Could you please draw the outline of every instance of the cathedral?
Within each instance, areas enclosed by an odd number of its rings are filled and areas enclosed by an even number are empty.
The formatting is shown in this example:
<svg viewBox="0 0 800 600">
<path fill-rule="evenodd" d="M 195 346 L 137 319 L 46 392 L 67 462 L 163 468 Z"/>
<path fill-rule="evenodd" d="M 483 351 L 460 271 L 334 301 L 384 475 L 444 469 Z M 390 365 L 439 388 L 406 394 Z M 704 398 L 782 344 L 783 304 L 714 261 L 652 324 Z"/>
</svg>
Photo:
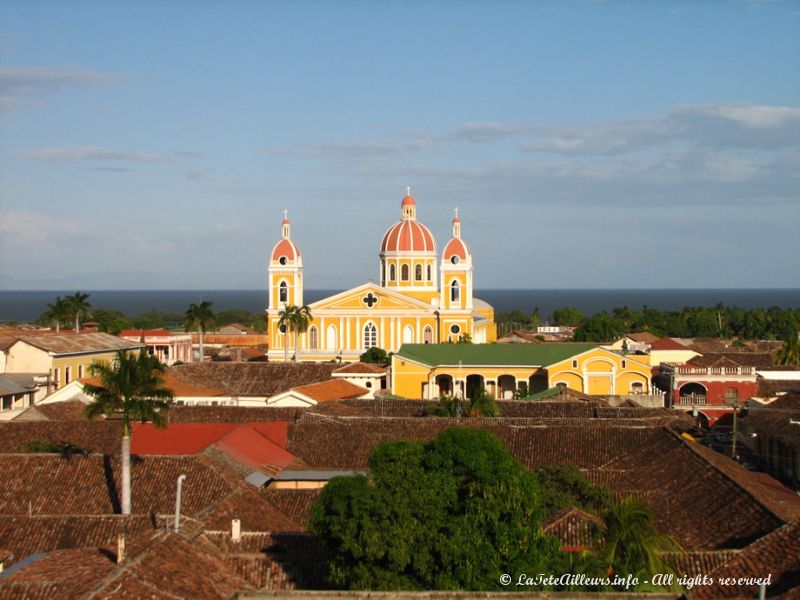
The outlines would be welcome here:
<svg viewBox="0 0 800 600">
<path fill-rule="evenodd" d="M 493 306 L 473 296 L 473 267 L 471 251 L 461 236 L 461 223 L 457 211 L 452 223 L 452 236 L 439 257 L 435 239 L 428 228 L 416 218 L 416 202 L 409 189 L 401 204 L 401 219 L 386 230 L 380 243 L 378 284 L 370 282 L 309 304 L 311 318 L 307 331 L 298 334 L 297 349 L 294 348 L 294 334 L 279 323 L 281 311 L 287 306 L 303 306 L 303 264 L 300 250 L 292 239 L 290 222 L 285 215 L 281 228 L 281 238 L 272 250 L 269 267 L 269 301 L 267 319 L 270 341 L 268 355 L 270 361 L 283 361 L 287 353 L 304 361 L 354 361 L 369 348 L 376 347 L 395 353 L 405 343 L 434 344 L 470 340 L 475 343 L 493 342 L 497 338 Z"/>
</svg>

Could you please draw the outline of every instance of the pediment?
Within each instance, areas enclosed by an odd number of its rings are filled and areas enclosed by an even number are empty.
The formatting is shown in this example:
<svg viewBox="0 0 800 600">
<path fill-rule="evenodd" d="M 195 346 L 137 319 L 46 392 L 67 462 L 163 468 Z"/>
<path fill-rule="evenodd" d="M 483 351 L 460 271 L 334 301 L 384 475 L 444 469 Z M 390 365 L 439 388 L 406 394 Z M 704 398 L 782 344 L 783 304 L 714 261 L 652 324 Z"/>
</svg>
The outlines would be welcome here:
<svg viewBox="0 0 800 600">
<path fill-rule="evenodd" d="M 432 306 L 409 296 L 382 287 L 372 283 L 368 283 L 320 300 L 310 305 L 312 313 L 322 310 L 353 310 L 370 308 L 368 304 L 372 304 L 371 308 L 385 310 L 431 310 Z"/>
</svg>

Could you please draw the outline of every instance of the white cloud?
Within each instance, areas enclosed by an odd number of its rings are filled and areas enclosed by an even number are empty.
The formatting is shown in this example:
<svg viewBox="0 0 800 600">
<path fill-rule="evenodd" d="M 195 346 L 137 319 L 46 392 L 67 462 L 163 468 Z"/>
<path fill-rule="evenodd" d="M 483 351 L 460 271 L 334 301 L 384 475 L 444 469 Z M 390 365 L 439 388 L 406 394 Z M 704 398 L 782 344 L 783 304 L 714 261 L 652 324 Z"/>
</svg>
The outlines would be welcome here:
<svg viewBox="0 0 800 600">
<path fill-rule="evenodd" d="M 71 88 L 83 88 L 96 86 L 112 82 L 114 78 L 92 70 L 82 69 L 50 68 L 18 67 L 0 67 L 0 113 L 7 112 L 19 107 L 41 102 L 44 98 L 64 91 Z"/>
<path fill-rule="evenodd" d="M 136 153 L 106 148 L 79 146 L 60 148 L 49 148 L 29 150 L 23 152 L 19 155 L 24 158 L 52 162 L 73 162 L 94 161 L 117 162 L 162 162 L 168 159 L 160 155 Z"/>
</svg>

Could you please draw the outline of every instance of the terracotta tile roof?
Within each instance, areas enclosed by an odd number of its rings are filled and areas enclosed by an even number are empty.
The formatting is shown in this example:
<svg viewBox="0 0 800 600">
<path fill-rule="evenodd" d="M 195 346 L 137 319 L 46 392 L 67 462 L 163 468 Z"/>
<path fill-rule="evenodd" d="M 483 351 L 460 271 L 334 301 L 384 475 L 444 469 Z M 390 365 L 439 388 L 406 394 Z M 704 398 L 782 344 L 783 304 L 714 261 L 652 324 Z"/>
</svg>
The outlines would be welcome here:
<svg viewBox="0 0 800 600">
<path fill-rule="evenodd" d="M 296 462 L 296 457 L 285 450 L 288 424 L 283 422 L 243 425 L 235 429 L 216 442 L 215 446 L 241 463 L 255 469 L 265 468 L 270 471 L 280 470 Z"/>
<path fill-rule="evenodd" d="M 293 421 L 308 409 L 297 407 L 247 407 L 225 406 L 172 406 L 168 413 L 168 418 L 171 423 L 201 423 L 205 422 L 216 423 L 239 423 L 277 421 Z"/>
<path fill-rule="evenodd" d="M 92 590 L 97 580 L 112 571 L 116 566 L 115 559 L 106 552 L 96 548 L 75 548 L 51 551 L 23 568 L 0 580 L 0 598 L 21 598 L 30 599 L 73 598 L 82 597 Z"/>
<path fill-rule="evenodd" d="M 105 333 L 82 333 L 78 334 L 58 333 L 30 336 L 22 336 L 18 339 L 27 344 L 57 355 L 93 352 L 104 352 L 120 350 L 131 350 L 141 348 L 141 343 L 133 342 Z"/>
<path fill-rule="evenodd" d="M 108 515 L 119 511 L 119 483 L 120 467 L 118 459 L 100 455 L 76 456 L 66 459 L 53 455 L 0 455 L 0 471 L 3 475 L 3 484 L 0 488 L 0 515 Z M 190 517 L 225 497 L 231 490 L 231 486 L 210 464 L 204 457 L 143 457 L 131 461 L 132 514 L 170 514 L 174 512 L 176 479 L 181 474 L 188 475 L 183 490 L 183 513 Z"/>
<path fill-rule="evenodd" d="M 53 333 L 50 329 L 40 330 L 34 330 L 27 328 L 16 327 L 0 324 L 0 351 L 7 351 L 20 337 L 30 337 L 38 335 L 44 335 Z"/>
<path fill-rule="evenodd" d="M 777 439 L 790 448 L 800 449 L 800 398 L 800 393 L 794 393 L 790 392 L 762 408 L 749 410 L 747 415 L 742 421 L 743 426 L 756 433 Z"/>
<path fill-rule="evenodd" d="M 53 402 L 34 405 L 22 413 L 15 419 L 16 421 L 33 420 L 76 421 L 86 421 L 85 412 L 87 404 L 78 399 L 58 402 Z"/>
<path fill-rule="evenodd" d="M 689 350 L 689 348 L 671 338 L 661 338 L 656 341 L 650 343 L 650 350 Z"/>
<path fill-rule="evenodd" d="M 369 390 L 356 385 L 344 379 L 332 379 L 327 381 L 307 385 L 293 388 L 294 391 L 312 399 L 319 403 L 323 403 L 335 400 L 353 398 L 365 395 Z"/>
<path fill-rule="evenodd" d="M 737 352 L 721 352 L 719 353 L 708 353 L 692 358 L 687 364 L 695 366 L 705 367 L 728 366 L 768 367 L 773 365 L 773 360 L 771 355 L 767 353 Z"/>
<path fill-rule="evenodd" d="M 628 334 L 627 333 L 626 337 L 639 343 L 647 344 L 651 344 L 661 338 L 649 332 L 644 332 L 640 332 Z"/>
<path fill-rule="evenodd" d="M 54 443 L 68 442 L 84 450 L 108 454 L 117 454 L 120 450 L 122 427 L 121 421 L 115 420 L 71 421 L 23 421 L 16 420 L 9 422 L 0 422 L 0 454 L 29 452 L 25 445 L 34 441 L 46 441 Z"/>
<path fill-rule="evenodd" d="M 214 600 L 231 597 L 235 591 L 253 589 L 246 581 L 227 568 L 214 545 L 203 536 L 196 537 L 190 542 L 175 534 L 163 534 L 148 545 L 145 550 L 129 559 L 123 566 L 104 579 L 91 598 L 99 599 L 166 598 L 188 598 L 200 600 Z"/>
<path fill-rule="evenodd" d="M 679 576 L 687 575 L 691 577 L 698 575 L 708 575 L 714 570 L 727 563 L 739 554 L 740 551 L 734 550 L 728 550 L 726 551 L 699 551 L 679 553 L 669 553 L 663 556 L 668 563 L 675 569 Z"/>
<path fill-rule="evenodd" d="M 657 526 L 674 537 L 688 550 L 710 550 L 739 548 L 780 526 L 800 512 L 800 498 L 771 478 L 760 473 L 753 473 L 729 459 L 696 443 L 685 440 L 664 428 L 637 452 L 631 452 L 604 465 L 600 470 L 615 472 L 607 483 L 619 494 L 633 492 L 643 496 L 654 510 Z"/>
<path fill-rule="evenodd" d="M 386 374 L 388 368 L 366 363 L 359 362 L 355 363 L 351 363 L 335 370 L 334 373 L 339 374 Z"/>
<path fill-rule="evenodd" d="M 116 553 L 118 532 L 124 527 L 129 538 L 141 538 L 153 531 L 155 524 L 150 515 L 135 515 L 127 517 L 120 515 L 41 516 L 36 515 L 31 517 L 26 515 L 0 516 L 0 546 L 6 547 L 12 550 L 17 562 L 32 554 L 67 548 L 88 547 L 105 549 L 109 552 Z"/>
<path fill-rule="evenodd" d="M 214 505 L 212 509 L 201 516 L 204 530 L 230 533 L 232 519 L 241 519 L 242 531 L 278 532 L 285 531 L 301 531 L 305 529 L 304 525 L 298 524 L 277 507 L 259 494 L 255 487 L 242 483 L 233 493 Z"/>
<path fill-rule="evenodd" d="M 575 551 L 594 547 L 597 536 L 606 528 L 603 522 L 598 516 L 586 512 L 575 507 L 571 507 L 563 510 L 542 522 L 542 529 L 545 534 L 560 539 L 562 550 L 569 551 Z"/>
<path fill-rule="evenodd" d="M 725 598 L 758 598 L 759 587 L 741 585 L 728 587 L 720 585 L 720 578 L 763 577 L 772 574 L 771 584 L 767 589 L 767 594 L 771 597 L 788 592 L 795 598 L 800 591 L 800 519 L 782 526 L 748 546 L 725 564 L 710 573 L 716 583 L 710 586 L 700 586 L 694 590 L 693 597 L 699 600 Z"/>
<path fill-rule="evenodd" d="M 221 537 L 213 540 L 224 548 L 226 565 L 256 589 L 269 591 L 300 589 L 322 590 L 329 588 L 325 578 L 327 573 L 325 555 L 322 547 L 318 540 L 308 534 L 283 532 L 272 534 L 244 535 L 239 543 Z M 254 551 L 262 554 L 254 556 Z"/>
<path fill-rule="evenodd" d="M 293 364 L 249 362 L 220 362 L 216 363 L 195 363 L 173 367 L 170 371 L 182 381 L 195 385 L 223 390 L 226 395 L 245 396 L 271 396 L 299 386 L 329 380 L 332 372 L 340 365 L 332 363 L 297 363 Z"/>
<path fill-rule="evenodd" d="M 189 383 L 175 376 L 171 370 L 166 370 L 161 376 L 163 383 L 163 387 L 170 390 L 176 398 L 187 397 L 217 397 L 226 395 L 222 389 Z M 95 377 L 79 379 L 81 383 L 101 386 L 100 378 Z"/>
<path fill-rule="evenodd" d="M 298 525 L 304 531 L 310 518 L 313 505 L 319 497 L 322 489 L 275 489 L 268 487 L 261 492 L 262 496 Z"/>
<path fill-rule="evenodd" d="M 239 424 L 213 423 L 181 424 L 175 423 L 169 424 L 167 428 L 161 429 L 149 423 L 134 423 L 131 441 L 131 453 L 137 455 L 191 455 L 200 453 L 232 430 L 237 428 Z"/>
</svg>

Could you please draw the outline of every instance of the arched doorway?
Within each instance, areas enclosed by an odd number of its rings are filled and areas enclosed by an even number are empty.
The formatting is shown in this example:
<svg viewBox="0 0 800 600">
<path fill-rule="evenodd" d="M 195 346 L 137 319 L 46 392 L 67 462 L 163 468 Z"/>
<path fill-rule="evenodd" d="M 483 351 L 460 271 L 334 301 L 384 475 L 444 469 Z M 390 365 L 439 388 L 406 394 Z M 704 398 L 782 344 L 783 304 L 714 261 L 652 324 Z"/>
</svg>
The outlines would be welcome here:
<svg viewBox="0 0 800 600">
<path fill-rule="evenodd" d="M 513 398 L 516 391 L 516 378 L 512 375 L 501 375 L 498 379 L 498 384 L 499 396 L 500 398 L 509 400 Z"/>
<path fill-rule="evenodd" d="M 702 384 L 693 382 L 682 385 L 679 389 L 679 401 L 680 405 L 690 406 L 695 405 L 701 405 L 706 404 L 707 389 Z"/>
<path fill-rule="evenodd" d="M 466 382 L 466 398 L 475 398 L 482 394 L 485 388 L 483 376 L 477 374 L 467 375 Z"/>
<path fill-rule="evenodd" d="M 452 396 L 454 387 L 453 384 L 453 379 L 451 375 L 442 374 L 444 375 L 437 375 L 435 379 L 435 383 L 437 387 L 439 397 L 446 396 Z"/>
</svg>

